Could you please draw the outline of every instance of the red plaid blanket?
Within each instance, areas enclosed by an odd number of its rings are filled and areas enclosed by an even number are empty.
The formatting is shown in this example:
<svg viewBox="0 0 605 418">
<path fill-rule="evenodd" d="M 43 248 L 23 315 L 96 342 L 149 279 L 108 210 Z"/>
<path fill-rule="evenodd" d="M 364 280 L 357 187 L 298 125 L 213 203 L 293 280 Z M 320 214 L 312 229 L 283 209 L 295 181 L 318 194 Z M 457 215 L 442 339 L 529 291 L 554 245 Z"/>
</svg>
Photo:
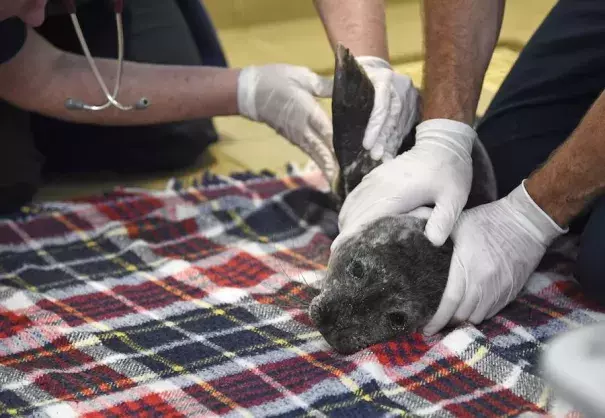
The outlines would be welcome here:
<svg viewBox="0 0 605 418">
<path fill-rule="evenodd" d="M 574 282 L 564 278 L 566 259 L 554 253 L 548 273 L 534 275 L 523 295 L 495 318 L 478 327 L 464 326 L 429 339 L 416 335 L 372 347 L 348 358 L 334 354 L 311 324 L 305 310 L 328 259 L 331 237 L 325 232 L 335 225 L 336 215 L 324 206 L 320 189 L 326 187 L 317 173 L 284 177 L 208 178 L 195 188 L 157 192 L 120 190 L 98 198 L 36 206 L 21 216 L 0 221 L 0 415 L 5 416 L 60 417 L 233 416 L 515 416 L 525 412 L 546 413 L 552 398 L 537 369 L 537 359 L 545 342 L 556 333 L 604 318 L 582 296 Z"/>
</svg>

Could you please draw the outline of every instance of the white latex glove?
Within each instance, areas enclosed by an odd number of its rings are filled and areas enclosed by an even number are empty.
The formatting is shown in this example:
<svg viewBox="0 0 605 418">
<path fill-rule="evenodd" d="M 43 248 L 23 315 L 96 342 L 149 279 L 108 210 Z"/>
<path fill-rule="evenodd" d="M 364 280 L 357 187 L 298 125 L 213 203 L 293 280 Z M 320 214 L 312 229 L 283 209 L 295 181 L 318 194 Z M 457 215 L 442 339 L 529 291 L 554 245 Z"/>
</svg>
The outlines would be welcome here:
<svg viewBox="0 0 605 418">
<path fill-rule="evenodd" d="M 423 122 L 416 127 L 416 144 L 406 152 L 372 170 L 346 198 L 339 215 L 339 225 L 340 233 L 331 246 L 333 250 L 349 236 L 355 233 L 367 223 L 388 215 L 408 213 L 422 206 L 436 205 L 425 227 L 425 235 L 435 245 L 441 246 L 447 239 L 467 201 L 472 181 L 472 168 L 471 151 L 477 134 L 470 126 L 460 122 L 443 119 L 434 119 Z"/>
<path fill-rule="evenodd" d="M 381 160 L 386 161 L 395 157 L 398 150 L 404 138 L 412 129 L 419 117 L 419 104 L 420 96 L 410 77 L 394 72 L 390 64 L 381 58 L 370 56 L 363 56 L 355 58 L 369 76 L 375 89 L 374 106 L 366 130 L 363 142 L 363 147 L 370 152 L 371 157 L 375 160 Z"/>
<path fill-rule="evenodd" d="M 546 250 L 555 238 L 566 232 L 555 223 L 530 197 L 522 183 L 504 198 L 463 212 L 452 234 L 454 245 L 454 251 L 446 288 L 437 312 L 424 329 L 425 334 L 432 335 L 448 324 L 467 321 L 476 324 L 495 315 L 517 296 L 541 260 Z"/>
<path fill-rule="evenodd" d="M 332 153 L 332 121 L 314 97 L 328 98 L 332 96 L 333 80 L 319 76 L 308 68 L 283 64 L 272 64 L 263 66 L 250 66 L 242 69 L 239 76 L 237 95 L 239 113 L 249 119 L 265 123 L 302 150 L 316 162 L 331 182 L 337 171 Z"/>
</svg>

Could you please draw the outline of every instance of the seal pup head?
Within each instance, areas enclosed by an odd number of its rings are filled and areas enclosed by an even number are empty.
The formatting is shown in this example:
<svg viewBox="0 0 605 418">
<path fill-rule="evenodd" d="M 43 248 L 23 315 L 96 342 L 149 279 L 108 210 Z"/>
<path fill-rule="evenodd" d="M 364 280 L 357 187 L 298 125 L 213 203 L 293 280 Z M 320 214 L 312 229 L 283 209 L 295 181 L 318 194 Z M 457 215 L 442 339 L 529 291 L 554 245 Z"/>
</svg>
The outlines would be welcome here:
<svg viewBox="0 0 605 418">
<path fill-rule="evenodd" d="M 344 242 L 331 256 L 320 294 L 312 300 L 309 310 L 310 317 L 328 343 L 340 354 L 351 354 L 374 344 L 387 341 L 402 335 L 412 333 L 424 326 L 436 311 L 446 285 L 453 248 L 451 240 L 441 247 L 434 247 L 423 233 L 426 220 L 408 215 L 400 215 L 382 218 L 362 229 L 361 233 Z"/>
</svg>

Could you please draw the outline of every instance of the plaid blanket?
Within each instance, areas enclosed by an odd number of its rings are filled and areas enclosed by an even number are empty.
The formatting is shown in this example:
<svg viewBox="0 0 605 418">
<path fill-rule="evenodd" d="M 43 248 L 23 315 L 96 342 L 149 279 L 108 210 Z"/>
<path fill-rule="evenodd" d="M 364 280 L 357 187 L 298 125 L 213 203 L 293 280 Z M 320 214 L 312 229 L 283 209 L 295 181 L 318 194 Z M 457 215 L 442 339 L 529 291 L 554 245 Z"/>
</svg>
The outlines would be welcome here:
<svg viewBox="0 0 605 418">
<path fill-rule="evenodd" d="M 537 360 L 545 342 L 556 333 L 604 318 L 582 295 L 573 281 L 565 278 L 568 259 L 556 253 L 546 260 L 549 272 L 534 275 L 523 295 L 495 318 L 478 327 L 464 325 L 431 338 L 415 335 L 386 343 L 347 357 L 332 352 L 305 313 L 327 263 L 336 217 L 321 191 L 327 188 L 317 171 L 277 178 L 270 175 L 223 178 L 208 176 L 197 187 L 156 192 L 122 189 L 100 197 L 31 207 L 20 216 L 0 221 L 0 415 L 5 416 L 59 417 L 312 416 L 517 416 L 524 413 L 547 414 L 553 399 L 537 368 Z"/>
</svg>

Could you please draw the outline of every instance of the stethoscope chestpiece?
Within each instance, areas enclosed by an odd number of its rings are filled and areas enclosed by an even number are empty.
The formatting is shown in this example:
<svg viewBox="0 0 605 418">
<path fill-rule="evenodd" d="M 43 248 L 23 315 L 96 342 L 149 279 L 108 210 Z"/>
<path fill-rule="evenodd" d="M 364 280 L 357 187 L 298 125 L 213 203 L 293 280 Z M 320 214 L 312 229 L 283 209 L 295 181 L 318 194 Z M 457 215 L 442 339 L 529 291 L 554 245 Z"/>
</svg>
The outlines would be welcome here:
<svg viewBox="0 0 605 418">
<path fill-rule="evenodd" d="M 72 98 L 68 98 L 65 102 L 65 107 L 70 110 L 102 110 L 102 108 L 106 108 L 108 106 L 94 106 L 86 104 L 80 100 L 76 100 Z M 135 102 L 134 106 L 122 107 L 121 110 L 144 110 L 150 106 L 150 100 L 144 97 Z"/>
<path fill-rule="evenodd" d="M 148 98 L 142 97 L 135 105 L 135 109 L 138 110 L 143 110 L 150 106 L 150 102 Z"/>
</svg>

